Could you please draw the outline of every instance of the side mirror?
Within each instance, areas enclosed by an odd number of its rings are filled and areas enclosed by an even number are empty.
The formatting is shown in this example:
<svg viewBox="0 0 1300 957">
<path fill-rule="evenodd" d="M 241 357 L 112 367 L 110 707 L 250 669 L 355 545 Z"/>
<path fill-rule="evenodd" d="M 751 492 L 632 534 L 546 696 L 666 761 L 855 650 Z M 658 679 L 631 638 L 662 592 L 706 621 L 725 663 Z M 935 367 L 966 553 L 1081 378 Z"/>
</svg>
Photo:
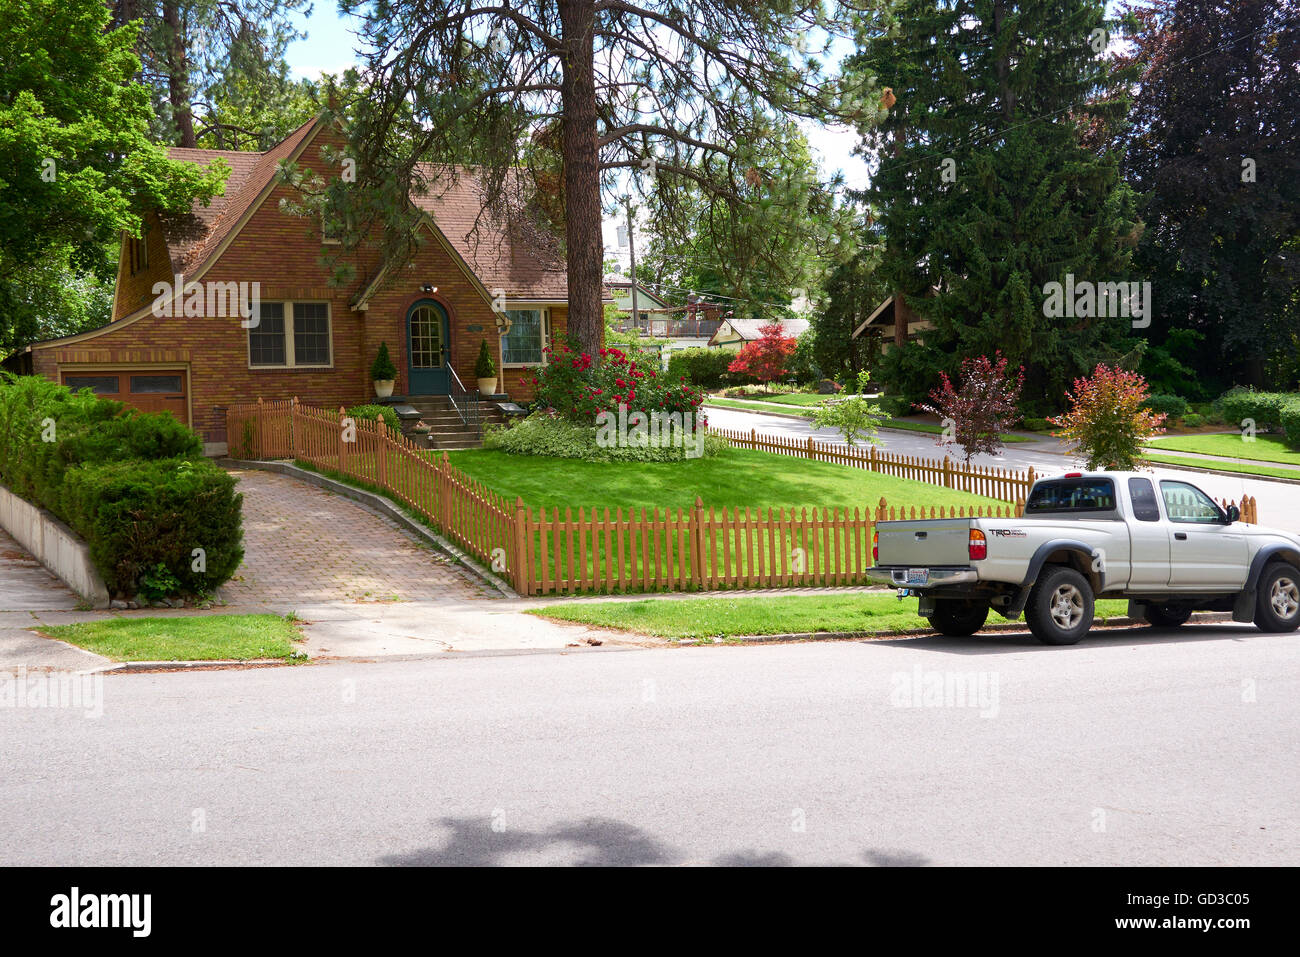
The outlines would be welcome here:
<svg viewBox="0 0 1300 957">
<path fill-rule="evenodd" d="M 1237 505 L 1228 505 L 1226 511 L 1226 520 L 1225 524 L 1231 524 L 1237 521 L 1240 517 L 1240 511 Z"/>
</svg>

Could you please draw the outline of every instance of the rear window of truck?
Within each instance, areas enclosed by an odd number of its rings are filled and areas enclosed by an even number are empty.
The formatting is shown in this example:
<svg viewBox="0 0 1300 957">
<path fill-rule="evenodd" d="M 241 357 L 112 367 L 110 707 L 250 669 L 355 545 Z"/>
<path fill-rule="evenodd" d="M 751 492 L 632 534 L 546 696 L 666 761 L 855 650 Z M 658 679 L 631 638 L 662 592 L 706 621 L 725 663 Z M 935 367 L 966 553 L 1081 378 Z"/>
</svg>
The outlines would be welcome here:
<svg viewBox="0 0 1300 957">
<path fill-rule="evenodd" d="M 1112 511 L 1117 507 L 1114 485 L 1110 479 L 1098 478 L 1082 478 L 1041 482 L 1034 486 L 1025 507 L 1025 514 L 1052 512 L 1091 512 Z"/>
</svg>

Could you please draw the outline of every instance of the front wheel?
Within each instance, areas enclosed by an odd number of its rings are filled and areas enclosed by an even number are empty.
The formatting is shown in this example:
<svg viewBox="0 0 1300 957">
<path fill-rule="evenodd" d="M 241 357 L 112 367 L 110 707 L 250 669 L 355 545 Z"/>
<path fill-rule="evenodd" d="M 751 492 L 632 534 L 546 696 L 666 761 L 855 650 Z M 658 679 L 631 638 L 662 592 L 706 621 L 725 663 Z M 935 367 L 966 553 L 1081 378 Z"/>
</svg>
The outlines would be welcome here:
<svg viewBox="0 0 1300 957">
<path fill-rule="evenodd" d="M 1257 593 L 1256 624 L 1262 631 L 1274 633 L 1290 632 L 1300 627 L 1300 571 L 1285 562 L 1267 565 L 1260 578 Z"/>
<path fill-rule="evenodd" d="M 1091 586 L 1083 575 L 1071 568 L 1062 565 L 1045 568 L 1032 589 L 1025 609 L 1026 619 L 1031 631 L 1042 643 L 1052 645 L 1071 645 L 1077 643 L 1090 629 L 1094 616 L 1094 598 Z"/>
<path fill-rule="evenodd" d="M 988 603 L 976 600 L 946 599 L 937 599 L 935 605 L 935 609 L 927 618 L 933 628 L 944 636 L 963 637 L 971 635 L 978 631 L 986 622 L 990 607 Z"/>
</svg>

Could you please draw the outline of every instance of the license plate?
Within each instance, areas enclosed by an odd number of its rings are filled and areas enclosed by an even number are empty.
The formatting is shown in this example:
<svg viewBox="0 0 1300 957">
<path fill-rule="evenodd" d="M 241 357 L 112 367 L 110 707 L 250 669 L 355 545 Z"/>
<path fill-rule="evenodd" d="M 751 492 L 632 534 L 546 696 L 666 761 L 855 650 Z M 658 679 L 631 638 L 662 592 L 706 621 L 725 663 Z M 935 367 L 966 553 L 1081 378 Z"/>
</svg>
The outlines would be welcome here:
<svg viewBox="0 0 1300 957">
<path fill-rule="evenodd" d="M 928 581 L 928 569 L 924 568 L 910 568 L 907 570 L 906 583 L 909 585 L 925 585 Z"/>
</svg>

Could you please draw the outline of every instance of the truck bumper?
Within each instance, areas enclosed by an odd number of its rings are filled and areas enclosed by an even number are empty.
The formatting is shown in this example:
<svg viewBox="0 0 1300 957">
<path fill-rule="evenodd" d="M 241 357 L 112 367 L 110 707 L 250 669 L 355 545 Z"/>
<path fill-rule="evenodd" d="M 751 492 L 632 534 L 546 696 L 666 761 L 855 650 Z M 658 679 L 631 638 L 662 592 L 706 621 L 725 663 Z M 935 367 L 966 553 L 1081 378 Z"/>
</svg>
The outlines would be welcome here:
<svg viewBox="0 0 1300 957">
<path fill-rule="evenodd" d="M 908 582 L 909 568 L 901 566 L 874 566 L 867 571 L 868 577 L 899 587 L 917 590 L 961 584 L 975 583 L 979 581 L 977 570 L 967 567 L 926 567 L 927 579 L 924 583 Z"/>
</svg>

